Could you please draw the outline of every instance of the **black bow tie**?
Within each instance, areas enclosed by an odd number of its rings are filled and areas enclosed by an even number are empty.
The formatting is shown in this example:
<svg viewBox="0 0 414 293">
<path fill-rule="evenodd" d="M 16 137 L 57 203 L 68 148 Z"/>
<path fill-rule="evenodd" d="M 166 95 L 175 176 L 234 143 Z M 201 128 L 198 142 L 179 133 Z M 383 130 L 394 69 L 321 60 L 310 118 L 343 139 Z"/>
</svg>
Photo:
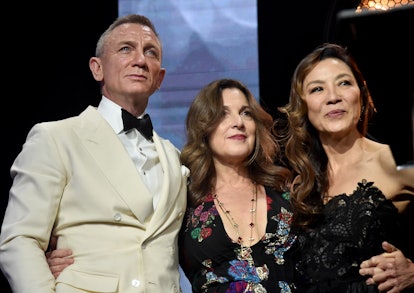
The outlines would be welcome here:
<svg viewBox="0 0 414 293">
<path fill-rule="evenodd" d="M 145 114 L 143 118 L 139 119 L 134 116 L 126 110 L 122 109 L 122 116 L 124 127 L 123 131 L 127 131 L 133 128 L 136 128 L 147 140 L 151 140 L 152 138 L 153 126 L 149 115 Z"/>
</svg>

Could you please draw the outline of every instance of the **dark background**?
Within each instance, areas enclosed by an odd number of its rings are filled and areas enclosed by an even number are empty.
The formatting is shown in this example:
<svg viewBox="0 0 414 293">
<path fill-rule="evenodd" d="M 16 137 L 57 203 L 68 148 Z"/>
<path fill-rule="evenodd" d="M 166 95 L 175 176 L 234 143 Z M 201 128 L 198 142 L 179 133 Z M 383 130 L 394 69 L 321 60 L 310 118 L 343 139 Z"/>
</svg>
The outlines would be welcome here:
<svg viewBox="0 0 414 293">
<path fill-rule="evenodd" d="M 277 107 L 287 102 L 291 76 L 296 65 L 302 57 L 322 42 L 333 41 L 349 46 L 360 66 L 373 96 L 378 112 L 370 131 L 374 137 L 391 145 L 398 163 L 404 163 L 413 158 L 411 110 L 414 93 L 414 71 L 413 42 L 414 6 L 389 13 L 371 14 L 338 18 L 338 12 L 355 8 L 359 2 L 326 0 L 316 1 L 258 1 L 260 98 L 263 105 L 275 116 Z M 118 3 L 114 0 L 93 0 L 85 1 L 76 0 L 59 4 L 40 2 L 35 4 L 10 6 L 8 23 L 4 23 L 3 53 L 5 57 L 3 64 L 5 80 L 3 99 L 3 127 L 6 131 L 3 142 L 2 185 L 0 200 L 0 216 L 2 220 L 11 182 L 9 171 L 12 162 L 19 152 L 30 128 L 37 122 L 64 118 L 78 114 L 90 104 L 97 105 L 100 99 L 99 89 L 89 70 L 88 61 L 94 53 L 95 45 L 99 36 L 118 15 Z M 0 285 L 4 293 L 10 291 L 7 282 L 1 275 Z"/>
<path fill-rule="evenodd" d="M 259 51 L 260 95 L 263 103 L 276 117 L 276 107 L 286 102 L 289 92 L 289 83 L 295 67 L 301 59 L 315 47 L 324 42 L 336 42 L 348 47 L 355 57 L 366 80 L 378 112 L 369 129 L 370 134 L 380 141 L 390 144 L 398 165 L 414 159 L 412 109 L 414 101 L 414 36 L 412 28 L 414 27 L 414 4 L 390 11 L 354 14 L 353 11 L 359 1 L 341 0 L 343 1 L 322 0 L 320 1 L 286 1 L 278 3 L 279 11 L 271 13 L 272 9 L 269 1 L 258 1 Z"/>
</svg>

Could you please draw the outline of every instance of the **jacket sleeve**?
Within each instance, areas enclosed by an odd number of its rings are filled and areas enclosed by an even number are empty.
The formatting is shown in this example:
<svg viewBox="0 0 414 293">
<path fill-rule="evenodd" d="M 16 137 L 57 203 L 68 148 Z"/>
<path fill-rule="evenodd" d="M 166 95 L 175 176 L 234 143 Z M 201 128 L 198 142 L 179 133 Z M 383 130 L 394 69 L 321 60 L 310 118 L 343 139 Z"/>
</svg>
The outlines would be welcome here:
<svg viewBox="0 0 414 293">
<path fill-rule="evenodd" d="M 41 292 L 54 292 L 55 281 L 46 261 L 45 255 L 54 221 L 58 208 L 61 195 L 65 185 L 65 174 L 53 140 L 48 134 L 43 124 L 37 124 L 31 129 L 20 153 L 16 158 L 11 168 L 11 175 L 13 179 L 13 184 L 9 193 L 9 200 L 2 226 L 0 238 L 0 266 L 14 293 Z"/>
</svg>

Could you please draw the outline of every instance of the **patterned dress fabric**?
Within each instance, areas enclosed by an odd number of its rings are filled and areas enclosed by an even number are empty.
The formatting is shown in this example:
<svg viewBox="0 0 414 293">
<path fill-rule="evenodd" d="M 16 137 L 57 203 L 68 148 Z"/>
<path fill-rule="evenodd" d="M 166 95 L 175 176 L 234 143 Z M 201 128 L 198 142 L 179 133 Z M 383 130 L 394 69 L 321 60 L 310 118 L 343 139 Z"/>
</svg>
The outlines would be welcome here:
<svg viewBox="0 0 414 293">
<path fill-rule="evenodd" d="M 314 230 L 300 232 L 297 240 L 298 249 L 294 255 L 297 262 L 297 271 L 299 275 L 295 282 L 300 292 L 339 293 L 378 292 L 375 285 L 367 286 L 365 282 L 366 277 L 361 276 L 358 271 L 360 263 L 372 256 L 383 252 L 381 245 L 382 241 L 386 240 L 398 246 L 398 234 L 401 234 L 398 222 L 398 211 L 391 201 L 387 200 L 379 189 L 375 187 L 373 183 L 362 180 L 358 185 L 355 191 L 350 195 L 342 194 L 335 197 L 324 206 L 324 217 Z"/>
<path fill-rule="evenodd" d="M 267 204 L 267 222 L 266 233 L 258 243 L 241 251 L 241 246 L 230 239 L 225 230 L 213 199 L 213 195 L 209 194 L 204 202 L 195 208 L 188 208 L 183 224 L 180 237 L 180 264 L 192 284 L 193 292 L 218 292 L 254 292 L 258 293 L 275 292 L 285 293 L 292 292 L 293 285 L 294 267 L 292 260 L 291 249 L 296 240 L 296 236 L 292 234 L 291 229 L 292 214 L 287 192 L 283 194 L 276 192 L 270 188 L 266 188 Z"/>
</svg>

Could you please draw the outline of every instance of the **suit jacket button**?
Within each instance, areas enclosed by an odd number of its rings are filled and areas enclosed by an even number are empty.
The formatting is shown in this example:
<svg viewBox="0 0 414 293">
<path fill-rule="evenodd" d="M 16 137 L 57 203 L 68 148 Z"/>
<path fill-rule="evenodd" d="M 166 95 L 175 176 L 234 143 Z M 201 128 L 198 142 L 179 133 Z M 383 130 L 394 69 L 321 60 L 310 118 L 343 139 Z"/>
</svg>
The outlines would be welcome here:
<svg viewBox="0 0 414 293">
<path fill-rule="evenodd" d="M 121 221 L 122 217 L 120 213 L 116 213 L 113 217 L 116 222 L 117 222 Z"/>
<path fill-rule="evenodd" d="M 136 279 L 133 279 L 131 283 L 132 286 L 135 287 L 139 287 L 140 283 L 140 281 Z"/>
</svg>

